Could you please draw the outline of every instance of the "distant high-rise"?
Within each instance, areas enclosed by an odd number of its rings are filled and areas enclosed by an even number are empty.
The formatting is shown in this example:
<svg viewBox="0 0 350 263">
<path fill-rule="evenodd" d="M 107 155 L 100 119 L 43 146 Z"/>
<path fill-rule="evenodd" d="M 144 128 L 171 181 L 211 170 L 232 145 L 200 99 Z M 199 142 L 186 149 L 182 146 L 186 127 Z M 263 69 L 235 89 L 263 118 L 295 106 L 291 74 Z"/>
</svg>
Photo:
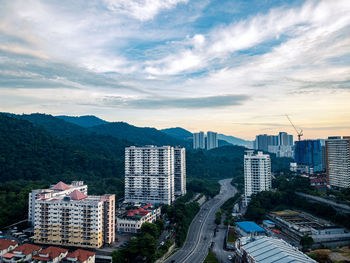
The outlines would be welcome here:
<svg viewBox="0 0 350 263">
<path fill-rule="evenodd" d="M 328 182 L 332 187 L 341 188 L 350 188 L 350 137 L 344 137 L 343 138 L 339 137 L 329 137 L 326 141 L 326 163 Z"/>
<path fill-rule="evenodd" d="M 245 194 L 245 203 L 247 206 L 249 202 L 252 195 L 262 191 L 266 191 L 271 189 L 271 163 L 270 156 L 259 151 L 256 155 L 253 150 L 248 150 L 244 156 L 244 172 Z"/>
<path fill-rule="evenodd" d="M 205 139 L 204 132 L 201 132 L 197 133 L 193 133 L 193 149 L 205 149 Z"/>
<path fill-rule="evenodd" d="M 269 140 L 269 136 L 266 134 L 262 134 L 264 135 L 257 135 L 256 138 L 256 142 L 255 147 L 256 145 L 256 150 L 264 151 L 267 152 L 268 150 Z M 272 137 L 270 140 L 271 143 L 272 139 Z"/>
<path fill-rule="evenodd" d="M 186 153 L 185 148 L 179 147 L 175 147 L 174 150 L 174 192 L 175 196 L 182 196 L 186 194 Z"/>
<path fill-rule="evenodd" d="M 207 134 L 207 150 L 213 149 L 218 147 L 218 137 L 216 132 L 214 132 L 208 131 Z"/>
<path fill-rule="evenodd" d="M 174 148 L 169 146 L 161 146 L 163 147 L 152 146 L 138 147 L 132 146 L 125 149 L 125 201 L 133 203 L 171 204 L 174 199 Z"/>
<path fill-rule="evenodd" d="M 321 145 L 320 140 L 302 140 L 300 141 L 296 141 L 295 146 L 294 156 L 294 160 L 297 165 L 299 170 L 301 169 L 304 172 L 308 173 L 319 172 L 323 171 L 322 154 L 322 149 Z"/>
<path fill-rule="evenodd" d="M 279 134 L 277 135 L 269 135 L 265 134 L 261 135 L 257 135 L 254 144 L 254 149 L 266 152 L 274 153 L 278 157 L 286 157 L 293 158 L 294 155 L 293 150 L 293 135 L 290 135 L 285 132 L 279 132 Z"/>
</svg>

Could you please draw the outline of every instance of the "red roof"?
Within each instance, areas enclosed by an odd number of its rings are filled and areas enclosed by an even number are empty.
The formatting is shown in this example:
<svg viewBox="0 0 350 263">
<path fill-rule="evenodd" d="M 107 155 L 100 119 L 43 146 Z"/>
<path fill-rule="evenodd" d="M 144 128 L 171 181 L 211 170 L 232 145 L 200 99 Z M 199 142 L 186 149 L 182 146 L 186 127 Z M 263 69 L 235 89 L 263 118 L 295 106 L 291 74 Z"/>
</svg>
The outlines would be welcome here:
<svg viewBox="0 0 350 263">
<path fill-rule="evenodd" d="M 7 253 L 1 256 L 4 258 L 10 259 L 15 256 L 15 254 L 11 253 Z"/>
<path fill-rule="evenodd" d="M 152 203 L 151 205 L 150 203 L 146 205 L 142 208 L 147 209 L 152 207 Z"/>
<path fill-rule="evenodd" d="M 14 246 L 18 244 L 18 242 L 8 240 L 4 239 L 0 239 L 0 250 L 8 249 L 10 246 Z"/>
<path fill-rule="evenodd" d="M 69 258 L 73 258 L 75 259 L 79 262 L 84 262 L 90 257 L 94 256 L 95 254 L 95 252 L 88 251 L 86 250 L 78 249 L 73 252 L 69 253 L 68 254 L 65 259 Z"/>
<path fill-rule="evenodd" d="M 71 187 L 61 181 L 60 182 L 56 184 L 56 185 L 51 188 L 53 190 L 59 190 L 61 191 L 70 189 Z"/>
<path fill-rule="evenodd" d="M 68 252 L 68 250 L 66 249 L 61 248 L 52 246 L 49 247 L 41 251 L 36 255 L 38 256 L 34 256 L 33 259 L 41 260 L 46 261 L 52 260 L 58 257 L 62 254 L 64 254 Z"/>
<path fill-rule="evenodd" d="M 41 246 L 37 246 L 32 244 L 26 244 L 28 243 L 21 245 L 12 250 L 11 253 L 17 252 L 21 252 L 22 254 L 27 255 L 31 254 L 35 251 L 38 251 L 42 249 L 42 247 Z"/>
<path fill-rule="evenodd" d="M 88 197 L 88 196 L 82 193 L 78 190 L 74 190 L 73 192 L 68 195 L 73 199 L 71 200 L 81 200 Z"/>
</svg>

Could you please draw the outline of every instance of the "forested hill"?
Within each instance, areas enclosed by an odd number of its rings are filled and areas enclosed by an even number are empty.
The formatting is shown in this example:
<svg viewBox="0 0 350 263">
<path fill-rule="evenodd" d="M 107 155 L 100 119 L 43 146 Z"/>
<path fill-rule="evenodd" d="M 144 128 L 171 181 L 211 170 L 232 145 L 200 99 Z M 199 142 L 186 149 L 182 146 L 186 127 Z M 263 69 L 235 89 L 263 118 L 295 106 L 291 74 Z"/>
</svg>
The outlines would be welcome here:
<svg viewBox="0 0 350 263">
<path fill-rule="evenodd" d="M 76 179 L 87 180 L 96 177 L 113 177 L 122 175 L 124 168 L 123 156 L 115 154 L 113 155 L 93 151 L 83 145 L 62 139 L 48 132 L 42 128 L 36 127 L 30 122 L 12 117 L 4 114 L 0 114 L 0 177 L 2 182 L 19 179 L 32 180 L 45 180 L 53 182 L 60 180 L 72 180 Z M 127 145 L 120 142 L 117 148 L 122 149 Z"/>
<path fill-rule="evenodd" d="M 97 117 L 92 115 L 80 116 L 70 116 L 60 115 L 62 116 L 57 116 L 55 117 L 71 123 L 81 126 L 86 128 L 108 123 L 108 122 Z"/>
<path fill-rule="evenodd" d="M 154 128 L 144 127 L 137 127 L 124 122 L 112 122 L 105 124 L 96 126 L 89 128 L 89 130 L 103 135 L 107 135 L 123 139 L 126 139 L 135 143 L 138 145 L 159 145 L 157 146 L 168 145 L 175 146 L 179 145 L 188 148 L 192 147 L 190 143 L 183 140 L 177 139 L 170 136 Z"/>
</svg>

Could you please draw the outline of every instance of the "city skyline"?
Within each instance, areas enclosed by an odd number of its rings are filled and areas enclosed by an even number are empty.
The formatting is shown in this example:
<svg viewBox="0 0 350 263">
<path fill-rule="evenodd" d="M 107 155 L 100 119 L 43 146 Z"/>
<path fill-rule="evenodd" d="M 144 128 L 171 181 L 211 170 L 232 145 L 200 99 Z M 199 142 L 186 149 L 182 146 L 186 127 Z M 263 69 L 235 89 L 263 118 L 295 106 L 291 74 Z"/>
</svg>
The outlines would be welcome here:
<svg viewBox="0 0 350 263">
<path fill-rule="evenodd" d="M 297 137 L 285 114 L 289 115 L 296 126 L 304 130 L 304 139 L 326 138 L 330 136 L 345 136 L 350 134 L 349 78 L 350 74 L 350 1 L 223 1 L 161 0 L 149 1 L 130 0 L 78 1 L 1 1 L 0 20 L 0 112 L 25 113 L 39 112 L 57 115 L 94 115 L 109 121 L 125 121 L 137 126 L 152 126 L 160 129 L 179 126 L 194 132 L 202 130 L 214 130 L 221 133 L 251 140 L 258 134 L 285 131 Z"/>
</svg>

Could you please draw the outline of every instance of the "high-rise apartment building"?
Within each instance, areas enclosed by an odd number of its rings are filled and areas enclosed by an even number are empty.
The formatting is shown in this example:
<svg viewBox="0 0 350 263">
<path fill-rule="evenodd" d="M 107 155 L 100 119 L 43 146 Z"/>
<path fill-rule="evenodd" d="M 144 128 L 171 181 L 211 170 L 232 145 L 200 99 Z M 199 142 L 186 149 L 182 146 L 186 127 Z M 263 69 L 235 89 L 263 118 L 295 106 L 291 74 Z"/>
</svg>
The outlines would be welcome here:
<svg viewBox="0 0 350 263">
<path fill-rule="evenodd" d="M 323 171 L 322 153 L 322 149 L 320 140 L 303 140 L 299 141 L 296 141 L 295 145 L 294 156 L 294 160 L 297 165 L 298 169 L 300 171 L 308 173 L 319 172 Z"/>
<path fill-rule="evenodd" d="M 218 136 L 216 132 L 214 132 L 208 131 L 207 134 L 207 150 L 214 149 L 214 148 L 218 148 Z"/>
<path fill-rule="evenodd" d="M 87 196 L 87 186 L 84 193 L 77 189 L 69 191 L 75 184 L 67 185 L 60 181 L 59 183 L 48 189 L 43 190 L 39 193 L 35 189 L 30 197 L 34 198 L 34 234 L 33 238 L 35 243 L 94 248 L 99 248 L 105 243 L 112 243 L 115 239 L 115 195 L 91 196 Z M 79 182 L 79 186 L 84 186 L 82 182 Z"/>
<path fill-rule="evenodd" d="M 205 139 L 204 132 L 201 132 L 197 133 L 193 133 L 193 149 L 205 149 Z"/>
<path fill-rule="evenodd" d="M 185 195 L 186 193 L 186 153 L 185 148 L 179 147 L 175 147 L 174 150 L 174 193 L 176 197 Z"/>
<path fill-rule="evenodd" d="M 132 146 L 125 149 L 125 201 L 132 203 L 172 204 L 171 203 L 174 199 L 174 148 L 169 146 L 161 146 L 163 147 L 152 146 L 138 147 Z"/>
<path fill-rule="evenodd" d="M 244 156 L 244 172 L 245 194 L 245 203 L 247 206 L 249 202 L 252 195 L 262 191 L 266 191 L 271 189 L 271 180 L 272 182 L 271 173 L 271 163 L 270 156 L 261 152 L 254 154 L 254 150 L 248 150 Z"/>
<path fill-rule="evenodd" d="M 346 137 L 344 136 L 343 138 L 339 137 L 329 137 L 326 141 L 326 166 L 328 182 L 332 187 L 341 188 L 350 188 L 350 136 Z"/>
</svg>

